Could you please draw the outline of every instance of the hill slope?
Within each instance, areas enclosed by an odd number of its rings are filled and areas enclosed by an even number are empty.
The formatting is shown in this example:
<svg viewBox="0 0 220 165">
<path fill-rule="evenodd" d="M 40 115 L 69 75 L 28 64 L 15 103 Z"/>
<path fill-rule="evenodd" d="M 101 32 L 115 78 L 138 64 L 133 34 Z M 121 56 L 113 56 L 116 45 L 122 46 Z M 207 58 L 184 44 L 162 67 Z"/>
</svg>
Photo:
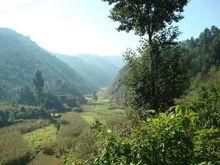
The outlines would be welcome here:
<svg viewBox="0 0 220 165">
<path fill-rule="evenodd" d="M 124 64 L 123 59 L 123 57 L 119 56 L 108 56 L 102 57 L 94 55 L 87 54 L 83 54 L 75 56 L 70 56 L 54 53 L 54 55 L 58 57 L 61 60 L 66 63 L 70 66 L 80 75 L 85 79 L 92 83 L 94 86 L 99 87 L 104 87 L 110 84 L 114 79 L 117 75 L 119 71 Z"/>
<path fill-rule="evenodd" d="M 56 54 L 57 57 L 62 61 L 66 63 L 70 66 L 80 75 L 85 79 L 90 82 L 95 86 L 98 87 L 103 87 L 107 85 L 112 81 L 108 75 L 101 69 L 97 67 L 96 66 L 89 63 L 85 62 L 81 59 L 79 57 L 73 56 L 68 56 L 60 55 Z"/>
<path fill-rule="evenodd" d="M 83 93 L 85 93 L 92 90 L 92 86 L 85 80 L 80 76 L 70 67 L 56 58 L 40 47 L 28 37 L 22 36 L 24 35 L 19 34 L 12 30 L 7 28 L 0 28 L 0 80 L 4 80 L 14 88 L 19 87 L 26 85 L 30 85 L 32 83 L 32 79 L 36 70 L 37 69 L 41 70 L 43 74 L 46 84 L 54 84 L 57 80 L 61 80 L 69 83 L 73 85 L 75 89 Z"/>
</svg>

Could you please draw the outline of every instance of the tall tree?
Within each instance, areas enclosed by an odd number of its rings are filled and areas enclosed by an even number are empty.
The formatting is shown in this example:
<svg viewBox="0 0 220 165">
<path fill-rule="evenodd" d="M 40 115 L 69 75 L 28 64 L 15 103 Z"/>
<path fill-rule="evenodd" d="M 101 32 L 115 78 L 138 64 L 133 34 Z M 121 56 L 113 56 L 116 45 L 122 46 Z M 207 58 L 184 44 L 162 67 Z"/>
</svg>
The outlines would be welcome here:
<svg viewBox="0 0 220 165">
<path fill-rule="evenodd" d="M 136 34 L 141 36 L 148 35 L 149 43 L 151 43 L 152 39 L 156 34 L 159 31 L 164 29 L 167 25 L 167 24 L 171 25 L 173 21 L 177 22 L 184 17 L 181 14 L 183 11 L 184 6 L 188 3 L 188 0 L 143 0 L 139 1 L 135 0 L 102 0 L 109 3 L 109 5 L 113 5 L 111 12 L 110 18 L 116 21 L 120 22 L 120 24 L 118 28 L 116 28 L 120 31 L 124 31 L 128 32 L 132 30 L 134 30 Z"/>
<path fill-rule="evenodd" d="M 93 91 L 92 96 L 93 101 L 96 102 L 98 98 L 96 91 Z"/>
<path fill-rule="evenodd" d="M 43 99 L 43 95 L 44 83 L 44 79 L 43 79 L 41 71 L 37 70 L 33 79 L 33 82 L 35 89 L 36 98 L 39 105 L 42 103 Z"/>
<path fill-rule="evenodd" d="M 125 0 L 103 0 L 113 6 L 111 13 L 110 18 L 120 23 L 117 29 L 120 31 L 124 31 L 128 32 L 134 30 L 137 35 L 142 36 L 147 35 L 147 40 L 145 41 L 144 48 L 142 47 L 138 56 L 141 58 L 131 58 L 136 55 L 133 52 L 127 53 L 126 58 L 129 65 L 127 80 L 127 85 L 132 89 L 133 98 L 139 108 L 146 107 L 154 109 L 160 109 L 162 102 L 159 100 L 164 100 L 167 104 L 173 102 L 173 99 L 181 95 L 183 90 L 176 91 L 175 97 L 167 94 L 163 95 L 161 94 L 168 93 L 172 89 L 167 77 L 172 78 L 168 73 L 172 74 L 174 73 L 169 71 L 169 64 L 171 64 L 172 71 L 175 71 L 175 65 L 181 64 L 180 61 L 174 62 L 170 60 L 174 58 L 164 56 L 164 53 L 170 53 L 174 56 L 182 56 L 180 55 L 176 55 L 182 51 L 176 51 L 174 50 L 180 47 L 173 47 L 170 52 L 166 50 L 172 47 L 168 47 L 175 44 L 174 40 L 179 35 L 178 29 L 169 27 L 173 22 L 177 22 L 183 18 L 182 14 L 184 7 L 188 2 L 188 0 L 144 0 L 140 1 L 132 0 L 129 1 Z M 167 65 L 166 71 L 162 72 L 162 67 Z M 179 81 L 174 81 L 178 86 L 180 86 Z M 136 77 L 139 81 L 135 81 L 134 77 Z M 175 76 L 178 77 L 178 73 L 176 72 Z M 160 76 L 164 76 L 163 80 Z M 169 97 L 166 99 L 163 97 Z"/>
</svg>

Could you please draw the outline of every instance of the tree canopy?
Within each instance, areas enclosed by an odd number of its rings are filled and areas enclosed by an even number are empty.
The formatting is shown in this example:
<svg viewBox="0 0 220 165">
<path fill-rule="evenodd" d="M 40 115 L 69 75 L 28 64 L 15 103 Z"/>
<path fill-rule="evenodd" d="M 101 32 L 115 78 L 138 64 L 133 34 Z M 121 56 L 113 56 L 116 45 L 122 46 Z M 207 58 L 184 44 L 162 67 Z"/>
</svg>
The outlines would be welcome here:
<svg viewBox="0 0 220 165">
<path fill-rule="evenodd" d="M 132 30 L 134 30 L 136 34 L 142 36 L 146 34 L 148 34 L 149 39 L 150 41 L 153 35 L 154 35 L 161 30 L 163 30 L 167 25 L 168 24 L 172 24 L 172 22 L 177 22 L 184 17 L 183 16 L 182 14 L 184 6 L 188 3 L 188 0 L 168 0 L 170 1 L 164 0 L 140 0 L 142 1 L 132 0 L 129 1 L 125 0 L 102 0 L 109 3 L 109 5 L 113 5 L 112 9 L 111 10 L 110 18 L 120 23 L 119 27 L 117 29 L 120 31 L 124 31 L 128 32 Z"/>
</svg>

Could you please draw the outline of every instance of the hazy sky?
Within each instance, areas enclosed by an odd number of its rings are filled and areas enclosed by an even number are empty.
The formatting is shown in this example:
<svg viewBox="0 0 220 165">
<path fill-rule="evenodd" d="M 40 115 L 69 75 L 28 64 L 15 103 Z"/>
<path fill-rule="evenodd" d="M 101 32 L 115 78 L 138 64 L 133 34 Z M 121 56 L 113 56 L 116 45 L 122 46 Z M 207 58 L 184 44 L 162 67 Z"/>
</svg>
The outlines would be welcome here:
<svg viewBox="0 0 220 165">
<path fill-rule="evenodd" d="M 108 18 L 110 6 L 100 0 L 0 0 L 0 27 L 8 27 L 13 29 L 20 33 L 30 36 L 32 40 L 36 41 L 39 45 L 48 50 L 66 54 L 73 54 L 86 53 L 102 55 L 113 55 L 120 54 L 125 51 L 129 47 L 134 48 L 138 45 L 139 37 L 131 33 L 119 32 L 115 30 L 117 24 Z M 181 40 L 186 39 L 192 36 L 197 37 L 202 30 L 206 27 L 210 27 L 211 25 L 215 25 L 220 28 L 220 0 L 191 0 L 187 7 L 185 9 L 185 18 L 178 24 L 180 29 L 183 33 L 179 39 Z"/>
</svg>

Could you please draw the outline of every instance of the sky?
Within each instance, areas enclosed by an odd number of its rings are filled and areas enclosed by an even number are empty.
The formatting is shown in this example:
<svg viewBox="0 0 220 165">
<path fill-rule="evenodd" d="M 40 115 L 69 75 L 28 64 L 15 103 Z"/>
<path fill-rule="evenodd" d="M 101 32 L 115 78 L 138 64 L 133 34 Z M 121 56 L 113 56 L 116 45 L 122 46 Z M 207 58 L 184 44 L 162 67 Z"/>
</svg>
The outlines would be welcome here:
<svg viewBox="0 0 220 165">
<path fill-rule="evenodd" d="M 38 43 L 38 45 L 50 51 L 70 55 L 86 53 L 100 55 L 100 56 L 111 55 L 120 55 L 128 48 L 135 49 L 139 44 L 140 37 L 136 36 L 133 32 L 128 33 L 124 32 L 119 32 L 116 30 L 118 23 L 114 22 L 109 18 L 108 18 L 111 7 L 106 3 L 99 0 L 0 0 L 0 27 L 7 27 L 12 29 L 29 37 L 34 41 Z M 191 0 L 185 8 L 185 13 L 184 11 L 185 18 L 177 24 L 182 34 L 179 38 L 179 40 L 184 40 L 191 37 L 198 37 L 200 32 L 201 32 L 207 27 L 214 25 L 220 28 L 220 0 Z"/>
</svg>

